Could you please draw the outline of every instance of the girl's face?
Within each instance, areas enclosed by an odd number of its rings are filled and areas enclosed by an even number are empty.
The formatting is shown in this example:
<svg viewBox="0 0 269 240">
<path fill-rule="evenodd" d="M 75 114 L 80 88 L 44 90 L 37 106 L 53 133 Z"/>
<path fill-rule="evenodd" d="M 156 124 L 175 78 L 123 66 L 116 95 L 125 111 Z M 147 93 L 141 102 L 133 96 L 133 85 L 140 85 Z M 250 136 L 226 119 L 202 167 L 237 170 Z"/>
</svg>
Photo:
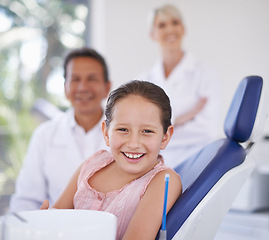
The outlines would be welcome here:
<svg viewBox="0 0 269 240">
<path fill-rule="evenodd" d="M 158 106 L 157 106 L 143 97 L 135 95 L 129 95 L 128 97 L 118 100 L 113 108 L 112 119 L 108 129 L 104 121 L 102 127 L 104 136 L 107 146 L 110 146 L 111 151 L 114 158 L 117 163 L 119 170 L 132 175 L 136 178 L 141 176 L 153 168 L 158 163 L 157 159 L 160 149 L 164 149 L 167 145 L 173 132 L 173 128 L 171 125 L 165 134 L 163 134 L 163 127 L 161 123 L 161 112 Z"/>
<path fill-rule="evenodd" d="M 171 49 L 180 48 L 182 43 L 182 39 L 184 35 L 184 27 L 180 20 L 170 14 L 160 12 L 155 17 L 153 29 L 151 35 L 152 38 L 159 43 L 162 49 Z"/>
</svg>

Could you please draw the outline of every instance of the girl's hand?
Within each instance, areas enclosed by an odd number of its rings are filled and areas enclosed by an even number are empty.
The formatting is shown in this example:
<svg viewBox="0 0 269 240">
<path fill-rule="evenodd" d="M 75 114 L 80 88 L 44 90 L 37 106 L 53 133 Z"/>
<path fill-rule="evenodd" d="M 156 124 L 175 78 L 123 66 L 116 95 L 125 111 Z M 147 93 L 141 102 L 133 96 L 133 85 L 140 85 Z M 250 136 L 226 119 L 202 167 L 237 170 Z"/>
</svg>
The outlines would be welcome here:
<svg viewBox="0 0 269 240">
<path fill-rule="evenodd" d="M 45 210 L 49 208 L 49 201 L 48 200 L 44 200 L 42 206 L 41 204 L 40 210 Z"/>
</svg>

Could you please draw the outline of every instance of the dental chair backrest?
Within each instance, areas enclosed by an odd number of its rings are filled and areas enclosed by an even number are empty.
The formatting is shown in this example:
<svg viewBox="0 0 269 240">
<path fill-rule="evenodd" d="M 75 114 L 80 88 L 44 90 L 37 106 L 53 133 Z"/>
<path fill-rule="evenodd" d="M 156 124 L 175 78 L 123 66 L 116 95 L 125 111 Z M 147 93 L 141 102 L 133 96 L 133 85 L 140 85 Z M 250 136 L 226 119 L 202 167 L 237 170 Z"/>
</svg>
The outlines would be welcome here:
<svg viewBox="0 0 269 240">
<path fill-rule="evenodd" d="M 223 218 L 230 207 L 241 187 L 254 168 L 254 162 L 246 160 L 247 153 L 253 144 L 255 140 L 252 136 L 256 117 L 264 119 L 266 117 L 260 117 L 262 109 L 261 110 L 260 102 L 263 86 L 263 79 L 258 76 L 251 76 L 243 79 L 237 88 L 225 120 L 224 130 L 227 137 L 213 142 L 202 149 L 196 154 L 175 168 L 181 177 L 183 188 L 183 192 L 167 215 L 167 239 L 200 239 L 213 239 Z M 244 148 L 243 144 L 248 144 Z"/>
</svg>

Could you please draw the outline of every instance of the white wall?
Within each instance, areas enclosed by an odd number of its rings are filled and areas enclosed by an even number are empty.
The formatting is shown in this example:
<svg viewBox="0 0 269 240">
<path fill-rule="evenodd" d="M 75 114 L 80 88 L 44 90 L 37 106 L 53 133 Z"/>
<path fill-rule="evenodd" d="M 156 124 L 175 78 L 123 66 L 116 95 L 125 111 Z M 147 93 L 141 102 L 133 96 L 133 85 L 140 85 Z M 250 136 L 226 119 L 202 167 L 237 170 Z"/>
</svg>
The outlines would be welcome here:
<svg viewBox="0 0 269 240">
<path fill-rule="evenodd" d="M 185 49 L 190 50 L 201 59 L 208 62 L 218 70 L 223 82 L 223 93 L 224 97 L 223 106 L 223 120 L 237 85 L 246 75 L 259 75 L 263 77 L 266 82 L 269 78 L 269 0 L 205 0 L 201 1 L 195 0 L 172 0 L 168 1 L 160 0 L 92 0 L 92 7 L 91 26 L 92 30 L 91 41 L 92 45 L 104 55 L 108 61 L 113 88 L 117 87 L 122 83 L 130 80 L 152 66 L 158 56 L 158 48 L 150 39 L 148 35 L 146 22 L 149 11 L 154 7 L 167 3 L 171 3 L 177 5 L 182 13 L 187 31 L 184 42 Z"/>
</svg>

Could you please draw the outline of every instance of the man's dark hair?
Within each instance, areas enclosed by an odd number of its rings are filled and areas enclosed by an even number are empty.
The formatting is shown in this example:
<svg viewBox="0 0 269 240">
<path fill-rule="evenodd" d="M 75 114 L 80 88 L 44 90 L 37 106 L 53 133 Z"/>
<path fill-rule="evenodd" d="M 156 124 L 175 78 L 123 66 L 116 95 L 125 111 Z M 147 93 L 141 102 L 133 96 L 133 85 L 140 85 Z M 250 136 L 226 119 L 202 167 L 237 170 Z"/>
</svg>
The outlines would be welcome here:
<svg viewBox="0 0 269 240">
<path fill-rule="evenodd" d="M 108 72 L 108 68 L 105 60 L 99 53 L 92 49 L 88 48 L 84 47 L 86 48 L 75 49 L 68 53 L 65 58 L 63 68 L 64 66 L 64 77 L 66 80 L 67 70 L 67 64 L 73 59 L 79 57 L 86 57 L 91 58 L 96 60 L 102 65 L 103 69 L 104 78 L 105 82 L 107 82 L 109 81 Z"/>
</svg>

